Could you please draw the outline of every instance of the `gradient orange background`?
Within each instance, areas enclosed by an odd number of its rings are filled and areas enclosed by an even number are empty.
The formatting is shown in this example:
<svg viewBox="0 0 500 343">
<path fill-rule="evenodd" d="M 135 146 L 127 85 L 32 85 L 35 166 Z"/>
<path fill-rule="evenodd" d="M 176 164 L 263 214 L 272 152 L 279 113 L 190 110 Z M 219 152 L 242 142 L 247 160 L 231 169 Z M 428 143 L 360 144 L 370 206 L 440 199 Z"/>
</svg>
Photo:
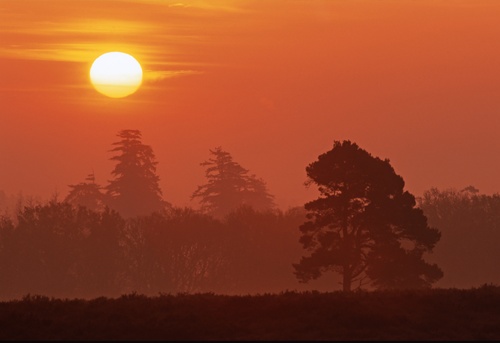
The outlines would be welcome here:
<svg viewBox="0 0 500 343">
<path fill-rule="evenodd" d="M 500 96 L 500 1 L 474 0 L 337 0 L 170 1 L 162 0 L 4 0 L 0 1 L 0 189 L 12 194 L 38 195 L 47 198 L 57 191 L 64 198 L 70 184 L 81 182 L 94 169 L 97 182 L 104 186 L 111 177 L 111 145 L 120 129 L 141 129 L 144 143 L 152 146 L 159 162 L 158 171 L 165 200 L 180 206 L 195 206 L 189 199 L 196 186 L 205 182 L 201 163 L 209 157 L 208 149 L 221 145 L 243 166 L 266 181 L 280 208 L 299 205 L 317 196 L 316 190 L 304 188 L 306 165 L 331 148 L 334 140 L 350 139 L 377 157 L 389 158 L 397 173 L 405 179 L 409 191 L 418 196 L 432 186 L 462 188 L 472 184 L 485 193 L 500 192 L 499 134 Z M 109 99 L 93 90 L 87 75 L 91 64 L 101 53 L 117 50 L 134 55 L 145 71 L 143 88 L 125 99 Z"/>
</svg>

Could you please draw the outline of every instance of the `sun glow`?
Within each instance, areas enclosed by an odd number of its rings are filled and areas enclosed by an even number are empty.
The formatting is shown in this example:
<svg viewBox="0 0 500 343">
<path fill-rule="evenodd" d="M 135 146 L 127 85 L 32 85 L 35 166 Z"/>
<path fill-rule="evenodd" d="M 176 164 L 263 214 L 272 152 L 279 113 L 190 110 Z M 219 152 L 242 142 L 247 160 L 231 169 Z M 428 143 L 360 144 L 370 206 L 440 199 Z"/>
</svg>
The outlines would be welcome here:
<svg viewBox="0 0 500 343">
<path fill-rule="evenodd" d="M 97 91 L 109 97 L 116 98 L 122 98 L 134 93 L 140 86 L 142 82 L 142 78 L 143 74 L 141 66 L 135 58 L 128 54 L 121 52 L 108 52 L 98 57 L 93 63 L 90 69 L 90 77 L 92 84 Z"/>
</svg>

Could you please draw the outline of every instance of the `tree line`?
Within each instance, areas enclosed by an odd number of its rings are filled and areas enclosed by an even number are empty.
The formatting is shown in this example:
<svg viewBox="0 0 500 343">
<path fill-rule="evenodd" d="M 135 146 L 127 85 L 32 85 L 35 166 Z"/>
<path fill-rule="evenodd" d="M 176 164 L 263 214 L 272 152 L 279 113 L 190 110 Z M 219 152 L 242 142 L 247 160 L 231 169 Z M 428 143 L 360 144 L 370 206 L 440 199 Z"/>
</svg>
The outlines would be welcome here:
<svg viewBox="0 0 500 343">
<path fill-rule="evenodd" d="M 442 237 L 434 253 L 428 256 L 429 261 L 433 261 L 439 264 L 445 272 L 443 279 L 437 284 L 441 287 L 456 287 L 463 288 L 476 286 L 486 283 L 495 283 L 500 285 L 500 275 L 498 265 L 500 258 L 500 250 L 497 245 L 500 240 L 500 194 L 485 195 L 480 193 L 478 189 L 472 186 L 461 189 L 442 189 L 432 188 L 426 191 L 418 200 L 418 205 L 423 210 L 431 225 L 440 229 Z"/>
<path fill-rule="evenodd" d="M 214 292 L 228 294 L 277 292 L 288 288 L 305 289 L 294 280 L 291 263 L 300 257 L 301 249 L 298 245 L 298 231 L 294 229 L 304 220 L 304 213 L 299 208 L 286 211 L 256 211 L 246 205 L 233 212 L 222 221 L 188 208 L 174 208 L 170 211 L 125 219 L 117 212 L 106 208 L 98 213 L 81 206 L 76 207 L 66 202 L 52 201 L 44 205 L 25 206 L 22 212 L 18 213 L 16 222 L 3 216 L 0 226 L 0 298 L 19 298 L 27 294 L 40 294 L 62 298 L 75 296 L 89 298 L 101 296 L 115 296 L 135 292 L 140 294 Z M 324 285 L 325 290 L 332 287 Z"/>
<path fill-rule="evenodd" d="M 177 208 L 163 199 L 156 170 L 157 161 L 151 147 L 143 143 L 139 130 L 123 130 L 118 133 L 119 141 L 113 143 L 114 178 L 104 187 L 96 183 L 93 173 L 80 183 L 71 185 L 68 196 L 61 203 L 55 199 L 45 204 L 31 204 L 19 209 L 15 218 L 1 217 L 0 225 L 0 296 L 21 296 L 29 292 L 60 296 L 84 296 L 117 295 L 130 290 L 152 295 L 161 292 L 198 292 L 207 291 L 231 294 L 280 291 L 284 289 L 305 289 L 312 283 L 316 289 L 334 289 L 339 283 L 344 291 L 361 288 L 386 289 L 429 288 L 443 278 L 451 263 L 446 264 L 445 274 L 441 268 L 444 258 L 434 258 L 432 254 L 441 237 L 441 228 L 455 232 L 451 219 L 443 222 L 442 207 L 452 209 L 456 204 L 439 191 L 434 189 L 417 199 L 404 188 L 404 179 L 396 174 L 389 160 L 375 157 L 350 141 L 335 141 L 332 149 L 307 166 L 307 184 L 317 186 L 320 196 L 302 207 L 283 211 L 277 209 L 265 182 L 234 161 L 231 154 L 219 147 L 210 150 L 210 158 L 200 164 L 205 168 L 206 184 L 197 187 L 191 196 L 200 202 L 200 210 Z M 483 222 L 472 224 L 472 231 L 491 224 L 492 215 L 500 216 L 500 208 L 483 196 L 475 199 L 469 188 L 465 208 L 474 202 L 491 212 Z M 480 209 L 470 216 L 484 216 Z M 451 248 L 437 256 L 449 256 Z M 499 236 L 496 226 L 490 233 Z"/>
</svg>

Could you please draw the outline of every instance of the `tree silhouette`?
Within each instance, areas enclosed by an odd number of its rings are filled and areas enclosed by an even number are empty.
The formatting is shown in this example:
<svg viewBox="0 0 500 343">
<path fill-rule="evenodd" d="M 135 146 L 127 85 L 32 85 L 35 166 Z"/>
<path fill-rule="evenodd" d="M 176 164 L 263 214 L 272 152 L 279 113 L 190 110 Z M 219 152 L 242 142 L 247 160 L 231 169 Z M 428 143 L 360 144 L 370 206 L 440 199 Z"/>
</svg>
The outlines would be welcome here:
<svg viewBox="0 0 500 343">
<path fill-rule="evenodd" d="M 369 283 L 378 288 L 417 288 L 428 287 L 443 276 L 438 266 L 426 263 L 422 258 L 424 253 L 431 251 L 440 238 L 439 230 L 427 226 L 427 219 L 416 205 L 414 196 L 404 190 L 404 181 L 394 170 L 388 160 L 382 160 L 373 156 L 350 141 L 339 142 L 335 140 L 333 149 L 322 155 L 306 168 L 308 179 L 307 184 L 316 184 L 321 194 L 318 199 L 305 204 L 309 220 L 299 227 L 302 233 L 300 241 L 312 255 L 301 258 L 300 263 L 294 265 L 296 277 L 303 282 L 320 277 L 326 271 L 331 270 L 342 274 L 343 291 L 350 291 L 355 281 L 359 281 L 360 286 Z"/>
<path fill-rule="evenodd" d="M 111 180 L 106 188 L 106 193 L 110 207 L 116 210 L 125 217 L 133 217 L 139 215 L 146 215 L 164 209 L 166 204 L 162 198 L 162 194 L 159 184 L 159 178 L 156 173 L 156 167 L 157 163 L 152 149 L 149 145 L 144 145 L 141 141 L 141 132 L 138 130 L 122 130 L 116 135 L 122 139 L 112 144 L 116 146 L 110 151 L 119 153 L 110 159 L 118 162 L 112 172 L 115 178 Z"/>
<path fill-rule="evenodd" d="M 99 211 L 103 210 L 105 205 L 104 200 L 104 196 L 101 191 L 102 187 L 95 183 L 95 177 L 94 173 L 88 175 L 84 182 L 82 182 L 76 185 L 68 185 L 71 189 L 65 200 L 67 202 L 74 206 L 82 206 L 86 207 L 91 210 L 95 211 Z"/>
<path fill-rule="evenodd" d="M 481 283 L 499 283 L 498 262 L 500 258 L 500 250 L 497 243 L 500 239 L 500 194 L 485 195 L 480 193 L 478 189 L 471 185 L 461 190 L 455 189 L 445 189 L 441 190 L 434 188 L 427 190 L 419 200 L 419 206 L 424 212 L 430 224 L 440 229 L 442 236 L 442 240 L 431 257 L 433 261 L 437 263 L 446 271 L 446 275 L 439 282 L 439 287 L 456 287 L 463 288 L 472 287 Z"/>
<path fill-rule="evenodd" d="M 2 278 L 0 285 L 0 295 L 20 297 L 28 293 L 44 294 L 59 297 L 113 295 L 119 294 L 120 283 L 117 277 L 121 275 L 123 259 L 120 244 L 120 236 L 123 231 L 123 220 L 118 214 L 107 209 L 101 212 L 94 212 L 85 207 L 75 207 L 66 202 L 51 201 L 44 205 L 26 205 L 17 214 L 17 224 L 0 217 L 0 274 Z"/>
<path fill-rule="evenodd" d="M 262 210 L 274 208 L 273 196 L 268 193 L 266 184 L 262 179 L 258 179 L 255 175 L 248 175 L 248 170 L 244 168 L 233 160 L 231 154 L 218 147 L 213 150 L 209 150 L 213 157 L 199 165 L 207 167 L 205 173 L 208 183 L 198 187 L 190 199 L 199 198 L 203 211 L 219 218 L 224 216 L 233 210 L 243 205 L 247 205 L 252 207 L 257 210 Z"/>
</svg>

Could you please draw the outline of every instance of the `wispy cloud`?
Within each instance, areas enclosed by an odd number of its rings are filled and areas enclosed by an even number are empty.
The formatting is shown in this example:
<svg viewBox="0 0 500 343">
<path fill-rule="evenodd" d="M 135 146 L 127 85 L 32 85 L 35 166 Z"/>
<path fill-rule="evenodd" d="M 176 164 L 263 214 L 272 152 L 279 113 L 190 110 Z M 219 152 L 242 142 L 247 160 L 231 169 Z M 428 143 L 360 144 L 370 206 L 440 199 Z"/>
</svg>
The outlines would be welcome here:
<svg viewBox="0 0 500 343">
<path fill-rule="evenodd" d="M 117 44 L 113 46 L 107 43 L 61 43 L 57 44 L 53 43 L 31 43 L 33 44 L 7 45 L 0 48 L 0 56 L 8 58 L 21 59 L 74 62 L 84 62 L 88 63 L 92 61 L 101 54 L 107 51 L 136 51 L 140 48 L 129 44 Z"/>
<path fill-rule="evenodd" d="M 3 44 L 0 48 L 0 57 L 4 56 L 28 59 L 38 59 L 84 61 L 90 56 L 100 51 L 109 51 L 127 45 L 133 51 L 144 55 L 154 50 L 169 53 L 176 42 L 188 43 L 192 41 L 193 30 L 204 16 L 213 17 L 214 12 L 236 11 L 238 7 L 232 4 L 240 2 L 218 0 L 212 1 L 188 0 L 184 1 L 152 0 L 71 0 L 49 0 L 43 3 L 38 0 L 2 0 L 0 15 L 2 26 L 0 33 L 0 40 Z M 47 13 L 40 15 L 45 8 Z M 154 55 L 144 56 L 153 59 Z"/>
<path fill-rule="evenodd" d="M 168 0 L 113 0 L 116 1 L 120 1 L 130 3 L 147 4 L 151 4 L 164 6 L 171 7 L 181 7 L 185 8 L 187 7 L 194 8 L 217 11 L 236 12 L 244 11 L 243 6 L 249 0 L 186 0 L 182 1 Z"/>
<path fill-rule="evenodd" d="M 156 82 L 171 78 L 189 75 L 194 75 L 203 74 L 203 72 L 202 71 L 190 70 L 145 70 L 144 73 L 144 77 L 145 81 L 154 82 Z"/>
</svg>

